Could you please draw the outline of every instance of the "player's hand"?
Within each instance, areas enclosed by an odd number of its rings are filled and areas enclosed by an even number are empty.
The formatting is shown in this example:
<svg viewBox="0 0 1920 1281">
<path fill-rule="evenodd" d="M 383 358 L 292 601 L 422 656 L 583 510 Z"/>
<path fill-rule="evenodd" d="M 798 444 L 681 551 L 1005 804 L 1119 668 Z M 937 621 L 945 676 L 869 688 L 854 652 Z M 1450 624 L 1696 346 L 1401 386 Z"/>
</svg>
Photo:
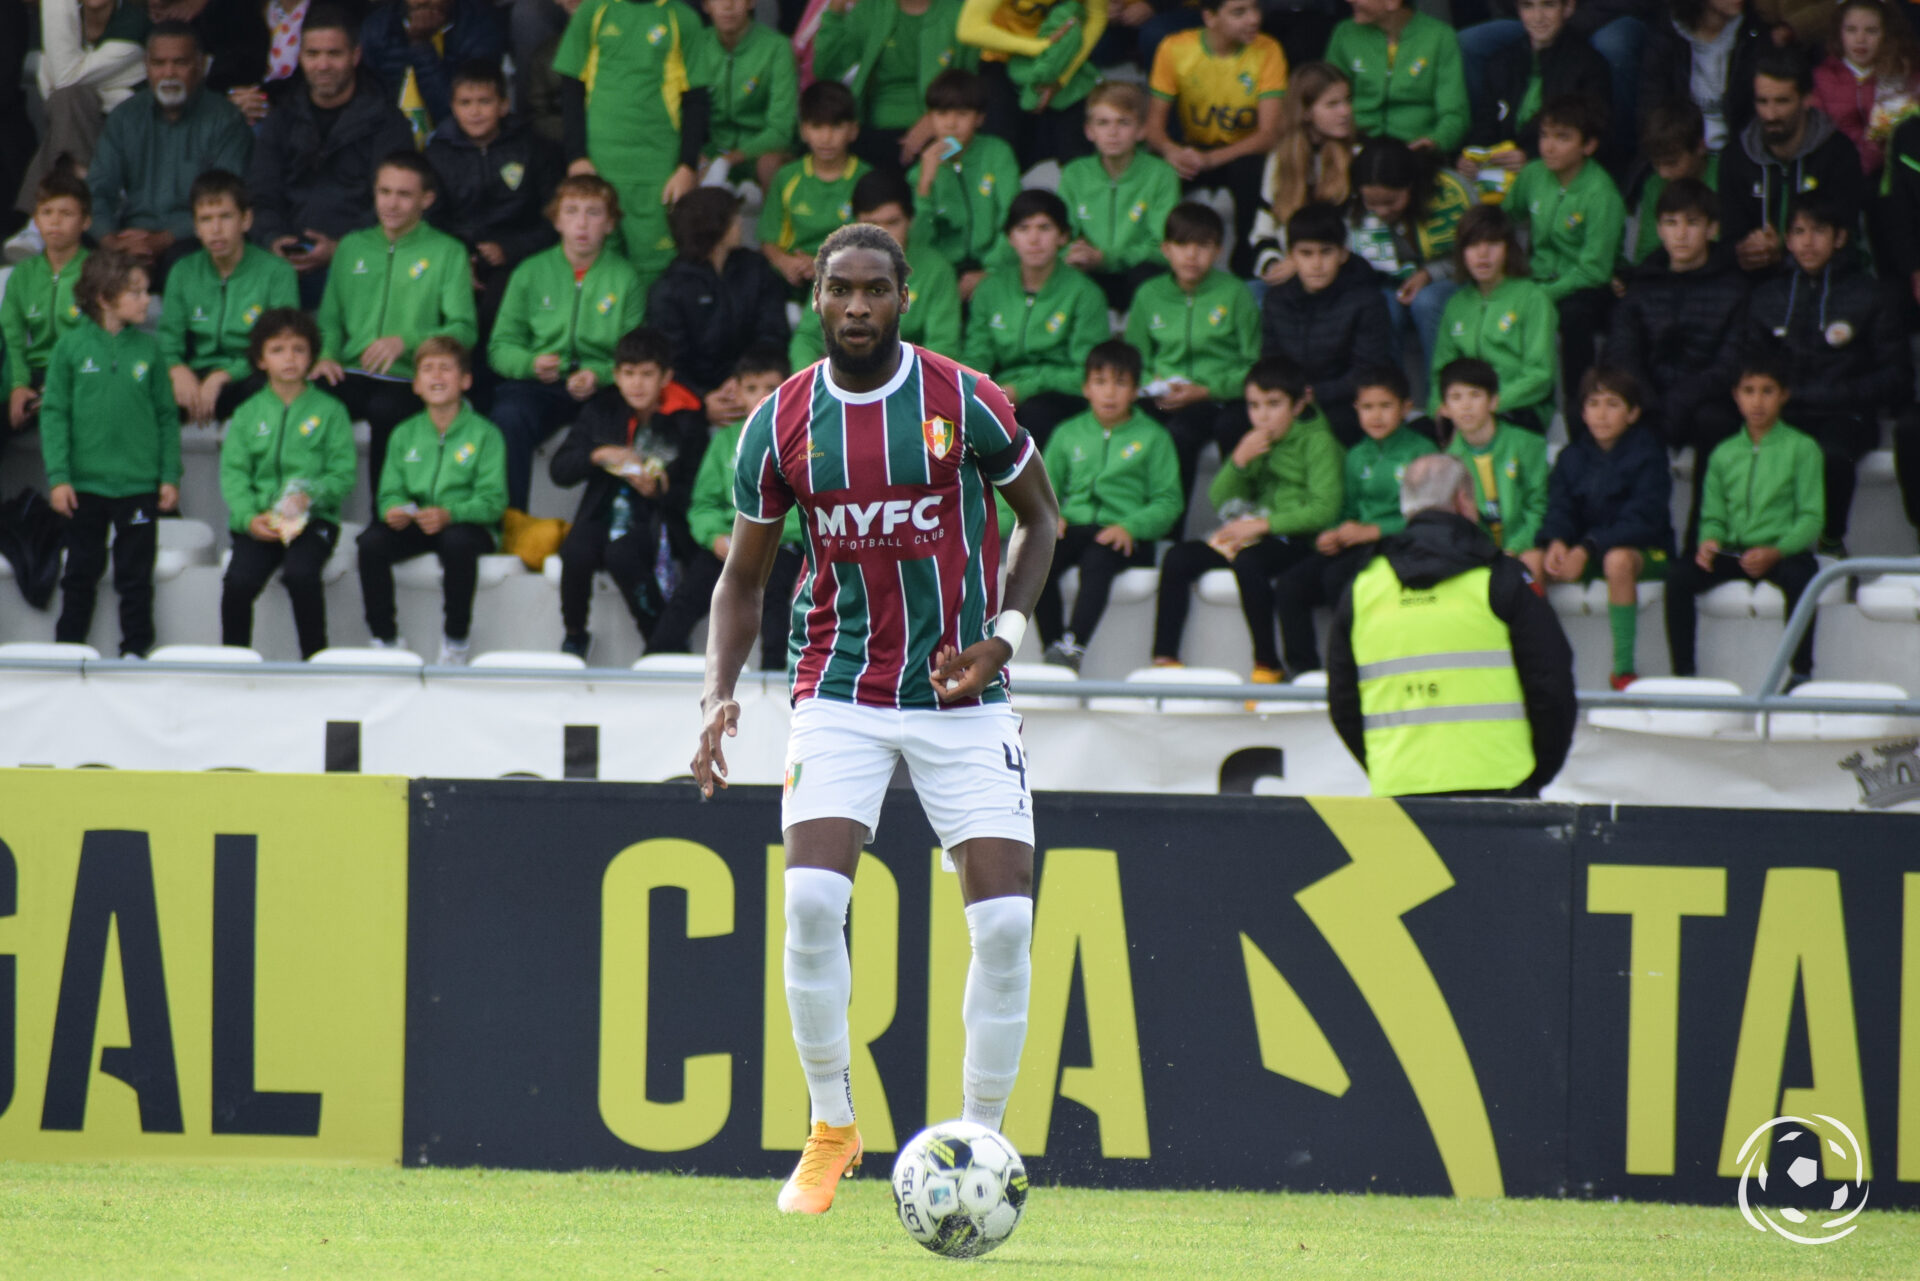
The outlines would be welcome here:
<svg viewBox="0 0 1920 1281">
<path fill-rule="evenodd" d="M 1198 176 L 1206 167 L 1204 154 L 1194 148 L 1185 146 L 1178 146 L 1169 150 L 1165 157 L 1181 178 L 1190 180 Z"/>
<path fill-rule="evenodd" d="M 450 511 L 443 507 L 429 507 L 421 510 L 415 518 L 415 522 L 424 534 L 435 535 L 442 531 L 452 523 Z"/>
<path fill-rule="evenodd" d="M 1095 537 L 1095 542 L 1114 549 L 1124 556 L 1132 556 L 1134 551 L 1134 542 L 1130 533 L 1121 525 L 1116 523 L 1103 528 Z"/>
<path fill-rule="evenodd" d="M 475 252 L 488 264 L 496 267 L 504 265 L 507 260 L 502 246 L 496 242 L 486 241 L 475 245 Z"/>
<path fill-rule="evenodd" d="M 708 393 L 705 405 L 709 421 L 715 424 L 731 423 L 745 416 L 749 409 L 736 378 L 730 377 Z"/>
<path fill-rule="evenodd" d="M 1416 152 L 1433 152 L 1436 148 L 1432 139 L 1427 137 L 1420 137 L 1408 143 L 1409 150 Z"/>
<path fill-rule="evenodd" d="M 1431 283 L 1431 273 L 1427 268 L 1421 268 L 1412 274 L 1400 287 L 1396 293 L 1396 300 L 1403 305 L 1409 305 L 1427 285 Z"/>
<path fill-rule="evenodd" d="M 404 506 L 396 506 L 387 510 L 383 518 L 385 523 L 388 527 L 397 531 L 403 530 L 414 521 L 414 515 L 406 510 Z"/>
<path fill-rule="evenodd" d="M 567 168 L 567 176 L 587 175 L 592 176 L 597 174 L 597 169 L 591 160 L 585 157 L 581 157 L 571 162 Z"/>
<path fill-rule="evenodd" d="M 312 229 L 306 229 L 302 235 L 313 247 L 307 251 L 288 254 L 288 260 L 298 271 L 305 272 L 315 270 L 330 263 L 337 249 L 338 241 Z"/>
<path fill-rule="evenodd" d="M 1067 519 L 1063 516 L 1058 519 L 1056 541 L 1064 538 L 1069 527 Z"/>
<path fill-rule="evenodd" d="M 77 509 L 77 493 L 71 484 L 55 485 L 50 492 L 49 501 L 56 513 L 63 517 L 72 517 Z"/>
<path fill-rule="evenodd" d="M 1516 148 L 1501 152 L 1490 158 L 1489 163 L 1510 172 L 1519 172 L 1530 160 L 1525 151 Z"/>
<path fill-rule="evenodd" d="M 249 536 L 260 542 L 275 543 L 280 541 L 278 532 L 272 522 L 269 513 L 260 513 L 251 518 L 246 529 Z"/>
<path fill-rule="evenodd" d="M 399 335 L 389 335 L 375 340 L 364 349 L 360 356 L 359 367 L 372 375 L 386 374 L 406 350 L 406 339 Z"/>
<path fill-rule="evenodd" d="M 1164 411 L 1175 411 L 1209 399 L 1208 388 L 1200 384 L 1189 382 L 1177 383 L 1164 395 L 1157 398 L 1156 405 Z"/>
<path fill-rule="evenodd" d="M 325 382 L 329 385 L 337 385 L 343 381 L 345 374 L 344 369 L 338 361 L 329 359 L 317 362 L 312 371 L 311 378 Z"/>
<path fill-rule="evenodd" d="M 716 786 L 726 789 L 728 769 L 724 756 L 723 738 L 737 736 L 740 705 L 732 698 L 711 700 L 703 699 L 702 707 L 705 719 L 699 745 L 691 763 L 692 772 L 704 798 L 711 799 Z"/>
<path fill-rule="evenodd" d="M 1710 539 L 1702 539 L 1698 544 L 1695 561 L 1704 570 L 1712 570 L 1715 556 L 1719 553 L 1721 546 L 1718 540 Z"/>
<path fill-rule="evenodd" d="M 158 507 L 161 512 L 168 513 L 177 511 L 179 506 L 179 490 L 177 485 L 162 482 L 158 489 Z"/>
<path fill-rule="evenodd" d="M 698 182 L 698 177 L 690 166 L 683 164 L 676 168 L 662 187 L 661 204 L 670 207 L 695 188 Z"/>
<path fill-rule="evenodd" d="M 22 386 L 13 390 L 9 398 L 8 412 L 11 427 L 15 430 L 23 429 L 28 418 L 37 410 L 41 397 L 38 391 L 29 386 Z"/>
<path fill-rule="evenodd" d="M 172 393 L 177 406 L 198 422 L 199 381 L 186 365 L 175 365 L 169 371 Z"/>
<path fill-rule="evenodd" d="M 1777 548 L 1768 546 L 1749 548 L 1740 556 L 1740 566 L 1748 576 L 1757 580 L 1773 569 L 1783 557 Z"/>
<path fill-rule="evenodd" d="M 1066 252 L 1066 261 L 1069 265 L 1081 270 L 1096 269 L 1103 263 L 1104 256 L 1100 250 L 1082 237 L 1071 242 Z"/>
<path fill-rule="evenodd" d="M 1315 546 L 1317 552 L 1325 556 L 1333 556 L 1343 549 L 1342 533 L 1344 526 L 1324 531 L 1316 537 Z"/>
<path fill-rule="evenodd" d="M 1133 0 L 1121 7 L 1116 15 L 1118 21 L 1125 25 L 1135 27 L 1141 26 L 1156 14 L 1155 8 L 1144 0 Z"/>
<path fill-rule="evenodd" d="M 597 375 L 590 369 L 577 369 L 567 379 L 565 385 L 569 396 L 575 400 L 583 402 L 591 398 L 598 389 Z"/>
<path fill-rule="evenodd" d="M 1470 182 L 1476 178 L 1481 167 L 1479 160 L 1467 154 L 1462 154 L 1456 162 L 1454 167 L 1459 176 L 1466 179 Z"/>
<path fill-rule="evenodd" d="M 551 384 L 559 381 L 561 370 L 561 356 L 556 353 L 544 353 L 535 357 L 532 363 L 532 371 L 536 380 L 543 383 Z"/>
<path fill-rule="evenodd" d="M 199 384 L 197 401 L 194 408 L 196 422 L 215 422 L 219 398 L 226 385 L 231 381 L 231 375 L 224 370 L 213 370 Z"/>
<path fill-rule="evenodd" d="M 1011 649 L 1005 640 L 989 637 L 970 646 L 962 653 L 949 644 L 938 651 L 930 678 L 937 697 L 943 704 L 977 698 L 1013 656 Z"/>
</svg>

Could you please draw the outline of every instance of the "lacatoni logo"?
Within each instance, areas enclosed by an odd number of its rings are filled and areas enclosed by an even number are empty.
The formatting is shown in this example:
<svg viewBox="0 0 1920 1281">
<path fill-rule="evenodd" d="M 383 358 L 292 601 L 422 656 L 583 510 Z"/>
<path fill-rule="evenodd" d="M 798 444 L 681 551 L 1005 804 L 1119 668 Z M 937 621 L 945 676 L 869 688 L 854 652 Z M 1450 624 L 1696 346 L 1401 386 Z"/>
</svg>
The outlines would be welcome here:
<svg viewBox="0 0 1920 1281">
<path fill-rule="evenodd" d="M 1736 1199 L 1743 1216 L 1754 1230 L 1773 1232 L 1797 1244 L 1825 1245 L 1851 1234 L 1859 1225 L 1853 1221 L 1866 1206 L 1869 1190 L 1864 1178 L 1864 1156 L 1857 1138 L 1842 1121 L 1816 1112 L 1811 1120 L 1793 1116 L 1776 1117 L 1761 1124 L 1748 1137 L 1736 1158 L 1743 1169 Z M 1829 1154 L 1841 1170 L 1838 1178 L 1827 1178 L 1825 1171 Z M 1770 1136 L 1772 1169 L 1768 1168 L 1768 1140 Z"/>
<path fill-rule="evenodd" d="M 933 531 L 940 528 L 938 517 L 940 499 L 938 495 L 930 495 L 913 502 L 905 499 L 879 501 L 863 504 L 843 504 L 816 509 L 816 530 L 821 537 L 841 537 L 890 536 L 907 524 L 920 531 Z"/>
</svg>

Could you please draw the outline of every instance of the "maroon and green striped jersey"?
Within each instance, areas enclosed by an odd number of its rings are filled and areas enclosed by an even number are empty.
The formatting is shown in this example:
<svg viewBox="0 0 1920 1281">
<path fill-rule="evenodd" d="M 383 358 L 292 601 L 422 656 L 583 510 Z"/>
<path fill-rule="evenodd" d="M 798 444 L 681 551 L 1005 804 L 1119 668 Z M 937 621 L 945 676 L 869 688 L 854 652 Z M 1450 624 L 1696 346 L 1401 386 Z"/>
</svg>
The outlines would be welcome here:
<svg viewBox="0 0 1920 1281">
<path fill-rule="evenodd" d="M 1005 675 L 968 703 L 940 705 L 929 681 L 935 655 L 945 645 L 962 650 L 986 637 L 988 624 L 998 614 L 999 533 L 991 486 L 1007 484 L 1038 456 L 1005 394 L 988 377 L 928 350 L 903 343 L 901 367 L 885 387 L 866 393 L 849 393 L 832 384 L 829 361 L 818 362 L 790 378 L 753 413 L 741 434 L 735 479 L 738 513 L 752 521 L 774 524 L 797 503 L 808 543 L 807 569 L 796 586 L 789 651 L 793 701 L 814 697 L 886 708 L 932 708 L 1006 701 Z"/>
</svg>

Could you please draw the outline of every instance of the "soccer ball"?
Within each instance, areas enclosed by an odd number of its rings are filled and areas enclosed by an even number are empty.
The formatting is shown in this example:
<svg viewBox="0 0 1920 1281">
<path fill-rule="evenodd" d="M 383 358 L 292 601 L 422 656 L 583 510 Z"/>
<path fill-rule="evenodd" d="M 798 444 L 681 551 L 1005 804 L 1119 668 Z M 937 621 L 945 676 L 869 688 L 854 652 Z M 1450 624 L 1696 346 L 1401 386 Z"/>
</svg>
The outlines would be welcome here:
<svg viewBox="0 0 1920 1281">
<path fill-rule="evenodd" d="M 914 1137 L 900 1152 L 893 1169 L 892 1186 L 898 1217 L 911 1238 L 931 1251 L 948 1258 L 970 1258 L 986 1254 L 1008 1240 L 1021 1220 L 1029 1186 L 1023 1161 L 1004 1136 L 980 1124 L 956 1120 L 934 1125 Z"/>
</svg>

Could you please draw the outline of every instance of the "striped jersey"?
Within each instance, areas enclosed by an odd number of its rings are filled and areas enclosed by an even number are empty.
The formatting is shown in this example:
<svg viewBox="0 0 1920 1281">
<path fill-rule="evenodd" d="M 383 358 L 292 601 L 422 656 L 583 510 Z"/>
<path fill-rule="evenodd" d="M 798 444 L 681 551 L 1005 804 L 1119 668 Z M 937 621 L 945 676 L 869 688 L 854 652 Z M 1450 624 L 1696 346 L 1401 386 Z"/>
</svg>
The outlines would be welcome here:
<svg viewBox="0 0 1920 1281">
<path fill-rule="evenodd" d="M 1005 485 L 1038 453 L 1004 393 L 986 376 L 929 350 L 903 343 L 900 368 L 884 387 L 856 394 L 835 387 L 825 360 L 791 377 L 755 410 L 742 433 L 734 478 L 739 514 L 758 523 L 779 522 L 790 507 L 800 507 L 808 554 L 806 571 L 797 585 L 790 642 L 793 699 L 822 698 L 874 707 L 924 709 L 1006 702 L 1005 676 L 968 703 L 940 704 L 929 681 L 935 655 L 945 645 L 961 650 L 985 638 L 998 609 L 999 529 L 990 485 Z"/>
</svg>

